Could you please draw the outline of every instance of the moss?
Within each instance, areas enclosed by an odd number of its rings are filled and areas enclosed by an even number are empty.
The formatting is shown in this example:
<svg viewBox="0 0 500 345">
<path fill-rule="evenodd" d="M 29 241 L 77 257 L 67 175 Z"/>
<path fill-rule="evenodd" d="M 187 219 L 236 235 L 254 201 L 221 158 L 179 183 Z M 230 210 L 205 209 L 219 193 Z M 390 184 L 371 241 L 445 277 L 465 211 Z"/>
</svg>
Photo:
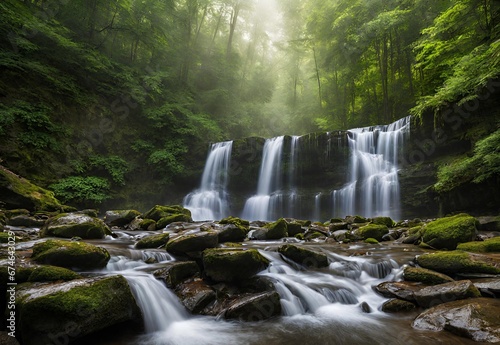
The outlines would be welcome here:
<svg viewBox="0 0 500 345">
<path fill-rule="evenodd" d="M 330 220 L 330 224 L 335 223 L 343 223 L 344 221 L 343 219 L 337 218 L 331 218 Z"/>
<path fill-rule="evenodd" d="M 206 231 L 188 235 L 182 235 L 170 240 L 167 244 L 166 249 L 169 253 L 181 255 L 192 252 L 197 252 L 202 251 L 208 248 L 215 248 L 218 244 L 218 234 L 213 231 Z"/>
<path fill-rule="evenodd" d="M 278 248 L 278 252 L 284 256 L 304 266 L 309 267 L 326 267 L 329 265 L 327 256 L 324 254 L 315 252 L 305 248 L 293 245 L 284 245 Z"/>
<path fill-rule="evenodd" d="M 269 229 L 266 234 L 266 238 L 269 239 L 280 239 L 288 236 L 287 227 L 287 222 L 282 218 L 281 218 L 275 222 L 267 224 L 266 224 L 265 228 Z"/>
<path fill-rule="evenodd" d="M 104 238 L 106 234 L 111 234 L 109 229 L 102 220 L 85 214 L 77 213 L 62 213 L 50 219 L 40 231 L 40 237 L 47 237 L 52 236 L 66 238 L 80 237 L 86 239 L 100 239 Z"/>
<path fill-rule="evenodd" d="M 296 235 L 295 234 L 295 238 L 297 238 L 299 240 L 305 240 L 305 235 L 304 233 L 300 233 Z"/>
<path fill-rule="evenodd" d="M 421 266 L 425 268 L 449 275 L 453 275 L 457 273 L 475 273 L 500 274 L 500 269 L 497 263 L 485 256 L 470 254 L 466 252 L 457 250 L 449 252 L 439 252 L 428 254 L 424 254 L 417 257 L 417 263 Z"/>
<path fill-rule="evenodd" d="M 457 249 L 470 252 L 490 253 L 491 252 L 500 252 L 500 237 L 493 237 L 495 238 L 488 239 L 484 241 L 477 241 L 462 243 L 457 246 Z"/>
<path fill-rule="evenodd" d="M 414 235 L 419 234 L 422 229 L 422 226 L 414 226 L 416 227 L 412 227 L 408 229 L 408 234 L 410 235 Z"/>
<path fill-rule="evenodd" d="M 161 205 L 156 205 L 142 216 L 145 219 L 152 219 L 157 222 L 162 218 L 167 217 L 173 215 L 183 214 L 187 216 L 191 219 L 191 213 L 189 210 L 178 205 L 163 206 Z"/>
<path fill-rule="evenodd" d="M 368 238 L 363 242 L 370 244 L 379 244 L 379 241 L 373 238 Z"/>
<path fill-rule="evenodd" d="M 382 241 L 382 238 L 384 235 L 389 233 L 387 226 L 383 225 L 372 224 L 368 224 L 359 228 L 354 231 L 354 235 L 364 239 L 372 238 L 377 240 L 378 241 Z"/>
<path fill-rule="evenodd" d="M 144 219 L 139 223 L 139 227 L 143 230 L 148 230 L 153 223 L 156 229 L 156 222 L 154 220 L 150 219 Z"/>
<path fill-rule="evenodd" d="M 393 227 L 395 223 L 390 217 L 376 217 L 371 220 L 371 222 L 374 224 L 380 225 L 384 225 L 388 227 L 389 228 Z"/>
<path fill-rule="evenodd" d="M 139 211 L 133 210 L 111 210 L 106 212 L 105 217 L 105 223 L 111 226 L 116 226 L 121 227 L 126 225 L 133 221 L 135 218 L 141 214 Z"/>
<path fill-rule="evenodd" d="M 346 217 L 345 221 L 348 223 L 352 224 L 361 223 L 368 223 L 368 219 L 357 215 L 353 216 L 350 216 Z"/>
<path fill-rule="evenodd" d="M 433 248 L 440 249 L 447 249 L 451 250 L 456 249 L 458 243 L 469 242 L 475 238 L 477 229 L 476 228 L 477 220 L 473 217 L 467 214 L 459 214 L 451 217 L 446 217 L 436 220 L 425 225 L 422 230 L 422 241 Z"/>
<path fill-rule="evenodd" d="M 287 222 L 287 228 L 288 236 L 294 236 L 300 233 L 302 233 L 306 231 L 302 228 L 302 224 L 296 221 L 289 221 L 291 222 Z"/>
<path fill-rule="evenodd" d="M 8 243 L 10 235 L 9 237 L 9 234 L 7 232 L 0 232 L 0 243 Z"/>
<path fill-rule="evenodd" d="M 441 273 L 430 270 L 424 268 L 407 266 L 404 270 L 404 280 L 409 281 L 419 282 L 430 285 L 436 285 L 454 281 L 451 277 L 450 277 Z"/>
<path fill-rule="evenodd" d="M 28 269 L 31 272 L 26 280 L 30 282 L 51 281 L 55 281 L 62 280 L 67 281 L 80 278 L 82 277 L 80 275 L 68 269 L 56 266 L 44 265 L 45 266 L 40 266 Z"/>
<path fill-rule="evenodd" d="M 174 214 L 164 217 L 161 218 L 157 221 L 156 226 L 157 229 L 162 229 L 166 227 L 168 225 L 174 222 L 192 222 L 192 219 L 190 215 L 188 215 L 180 213 L 181 214 Z"/>
<path fill-rule="evenodd" d="M 166 244 L 169 240 L 169 233 L 165 233 L 163 234 L 159 234 L 145 237 L 138 241 L 135 246 L 137 249 L 152 248 L 157 248 Z"/>
<path fill-rule="evenodd" d="M 92 269 L 105 267 L 110 258 L 110 256 L 106 249 L 82 242 L 74 242 L 58 240 L 46 240 L 48 241 L 37 243 L 33 248 L 32 259 L 37 262 L 47 264 L 69 268 Z"/>
<path fill-rule="evenodd" d="M 222 219 L 219 222 L 219 224 L 232 224 L 245 229 L 248 231 L 249 229 L 249 221 L 245 220 L 242 219 L 237 217 L 229 216 L 229 217 Z"/>
</svg>

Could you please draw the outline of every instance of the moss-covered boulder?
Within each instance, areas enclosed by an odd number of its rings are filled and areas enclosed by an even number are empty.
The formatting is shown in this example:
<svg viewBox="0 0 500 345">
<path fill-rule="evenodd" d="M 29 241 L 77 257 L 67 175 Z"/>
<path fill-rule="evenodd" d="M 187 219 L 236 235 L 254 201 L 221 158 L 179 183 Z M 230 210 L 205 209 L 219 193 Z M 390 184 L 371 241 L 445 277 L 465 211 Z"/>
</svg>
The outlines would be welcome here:
<svg viewBox="0 0 500 345">
<path fill-rule="evenodd" d="M 301 247 L 289 244 L 278 247 L 278 252 L 287 258 L 303 266 L 310 268 L 314 268 L 327 267 L 329 264 L 327 256 L 324 254 L 320 253 Z"/>
<path fill-rule="evenodd" d="M 192 313 L 198 314 L 199 313 L 204 313 L 203 309 L 208 305 L 214 303 L 216 300 L 217 295 L 213 288 L 209 285 L 203 280 L 199 278 L 190 279 L 176 286 L 175 291 L 176 294 L 179 298 L 182 304 Z"/>
<path fill-rule="evenodd" d="M 57 343 L 70 343 L 76 339 L 117 324 L 127 321 L 140 319 L 141 314 L 125 278 L 121 276 L 81 279 L 58 284 L 22 289 L 17 290 L 16 309 L 18 313 L 18 333 L 21 338 L 21 342 L 26 345 L 41 345 Z"/>
<path fill-rule="evenodd" d="M 389 228 L 393 227 L 395 223 L 390 217 L 384 217 L 380 216 L 382 217 L 375 217 L 371 219 L 371 222 L 374 224 L 380 225 L 384 225 L 388 227 Z"/>
<path fill-rule="evenodd" d="M 381 305 L 381 310 L 384 312 L 390 313 L 399 312 L 405 312 L 415 310 L 417 306 L 414 303 L 407 301 L 395 298 L 393 298 L 383 303 L 382 307 Z"/>
<path fill-rule="evenodd" d="M 458 244 L 471 241 L 476 237 L 477 227 L 476 229 L 477 220 L 472 216 L 465 214 L 459 214 L 454 216 L 441 218 L 426 224 L 422 229 L 422 241 L 432 248 L 454 250 Z"/>
<path fill-rule="evenodd" d="M 275 239 L 280 239 L 288 236 L 288 231 L 287 222 L 282 218 L 281 218 L 275 222 L 270 223 L 265 226 L 268 229 L 266 233 L 266 239 L 270 240 Z"/>
<path fill-rule="evenodd" d="M 414 297 L 418 305 L 424 308 L 432 307 L 444 303 L 456 300 L 464 299 L 468 298 L 481 297 L 479 290 L 468 280 L 462 280 L 426 287 L 414 293 Z"/>
<path fill-rule="evenodd" d="M 62 210 L 66 207 L 59 202 L 55 197 L 53 192 L 47 190 L 35 185 L 29 181 L 15 174 L 4 167 L 0 166 L 0 199 L 7 209 L 24 208 L 32 211 L 39 210 L 44 210 L 51 211 Z"/>
<path fill-rule="evenodd" d="M 155 205 L 153 208 L 146 212 L 143 216 L 144 219 L 152 219 L 157 222 L 162 218 L 165 218 L 173 216 L 182 214 L 189 217 L 190 221 L 192 221 L 191 216 L 191 212 L 187 209 L 179 205 L 168 205 L 170 206 Z"/>
<path fill-rule="evenodd" d="M 162 234 L 158 234 L 144 237 L 138 241 L 134 246 L 138 249 L 153 248 L 157 248 L 167 244 L 169 240 L 169 233 L 164 233 Z"/>
<path fill-rule="evenodd" d="M 190 215 L 179 213 L 181 214 L 174 214 L 164 217 L 160 218 L 156 223 L 156 228 L 158 229 L 162 229 L 166 227 L 170 224 L 176 222 L 191 222 L 193 221 Z"/>
<path fill-rule="evenodd" d="M 242 321 L 256 322 L 265 320 L 275 316 L 279 316 L 281 312 L 280 295 L 275 291 L 268 292 L 264 292 L 243 297 L 238 299 L 225 311 L 224 316 L 227 319 L 236 319 Z"/>
<path fill-rule="evenodd" d="M 349 224 L 353 224 L 368 223 L 369 221 L 368 219 L 357 215 L 353 216 L 347 216 L 344 221 L 348 223 Z"/>
<path fill-rule="evenodd" d="M 75 272 L 66 268 L 48 265 L 42 265 L 38 266 L 26 268 L 28 274 L 26 281 L 31 282 L 37 282 L 58 281 L 62 280 L 64 281 L 68 281 L 81 278 L 81 276 Z"/>
<path fill-rule="evenodd" d="M 172 262 L 167 265 L 167 267 L 159 269 L 154 272 L 155 277 L 164 281 L 169 288 L 174 288 L 182 282 L 189 278 L 193 277 L 199 274 L 200 270 L 198 264 L 194 261 L 178 261 L 176 262 Z"/>
<path fill-rule="evenodd" d="M 132 222 L 135 218 L 141 214 L 139 211 L 133 210 L 110 210 L 106 211 L 104 221 L 108 226 L 113 226 L 122 227 Z"/>
<path fill-rule="evenodd" d="M 156 230 L 156 222 L 152 219 L 144 219 L 139 222 L 138 226 L 141 230 L 152 231 Z"/>
<path fill-rule="evenodd" d="M 237 226 L 247 231 L 248 233 L 250 223 L 248 222 L 250 221 L 244 220 L 243 219 L 236 217 L 231 216 L 224 218 L 219 221 L 219 224 L 225 225 L 228 224 L 232 224 Z"/>
<path fill-rule="evenodd" d="M 403 276 L 406 281 L 420 282 L 424 284 L 431 285 L 436 285 L 454 281 L 452 278 L 444 274 L 420 267 L 416 267 L 406 266 L 403 272 Z"/>
<path fill-rule="evenodd" d="M 463 251 L 456 250 L 449 252 L 439 252 L 420 255 L 416 259 L 417 263 L 422 267 L 449 275 L 454 275 L 458 273 L 475 273 L 496 274 L 500 274 L 500 261 L 484 255 L 468 253 Z"/>
<path fill-rule="evenodd" d="M 48 241 L 37 243 L 33 248 L 32 259 L 39 263 L 68 268 L 83 269 L 93 269 L 105 267 L 110 259 L 110 255 L 106 249 L 82 242 L 74 241 L 52 240 L 46 240 Z"/>
<path fill-rule="evenodd" d="M 38 218 L 34 216 L 26 215 L 19 215 L 10 218 L 7 224 L 11 226 L 30 227 L 34 227 L 38 228 L 44 226 L 46 222 L 46 219 Z"/>
<path fill-rule="evenodd" d="M 233 249 L 219 248 L 217 249 L 208 249 L 203 252 L 202 262 L 206 276 L 217 282 L 233 282 L 238 283 L 253 277 L 254 275 L 268 267 L 269 261 L 265 258 L 255 249 Z"/>
<path fill-rule="evenodd" d="M 243 241 L 246 237 L 248 232 L 248 230 L 243 227 L 235 225 L 236 224 L 226 224 L 225 226 L 224 224 L 222 229 L 218 231 L 218 242 L 220 243 L 233 242 L 239 242 Z"/>
<path fill-rule="evenodd" d="M 457 249 L 460 250 L 471 252 L 483 253 L 500 252 L 500 237 L 496 237 L 482 241 L 474 241 L 470 242 L 462 243 L 457 246 Z"/>
<path fill-rule="evenodd" d="M 352 234 L 356 237 L 365 240 L 369 238 L 372 238 L 377 240 L 378 241 L 382 241 L 382 239 L 384 235 L 389 233 L 389 231 L 388 227 L 384 225 L 373 224 L 370 224 L 363 226 L 353 231 Z"/>
<path fill-rule="evenodd" d="M 62 213 L 48 220 L 44 227 L 40 231 L 40 237 L 57 237 L 68 238 L 79 237 L 83 239 L 101 239 L 108 235 L 112 235 L 111 231 L 102 220 L 82 213 Z"/>
<path fill-rule="evenodd" d="M 304 233 L 305 231 L 302 224 L 304 224 L 305 221 L 299 221 L 292 219 L 294 220 L 286 220 L 287 224 L 287 228 L 288 236 L 293 237 L 300 233 Z"/>
<path fill-rule="evenodd" d="M 189 253 L 196 252 L 200 252 L 208 248 L 215 248 L 218 244 L 218 233 L 214 231 L 201 231 L 193 234 L 181 235 L 175 238 L 169 240 L 167 244 L 166 249 L 169 253 L 176 255 L 185 255 Z"/>
</svg>

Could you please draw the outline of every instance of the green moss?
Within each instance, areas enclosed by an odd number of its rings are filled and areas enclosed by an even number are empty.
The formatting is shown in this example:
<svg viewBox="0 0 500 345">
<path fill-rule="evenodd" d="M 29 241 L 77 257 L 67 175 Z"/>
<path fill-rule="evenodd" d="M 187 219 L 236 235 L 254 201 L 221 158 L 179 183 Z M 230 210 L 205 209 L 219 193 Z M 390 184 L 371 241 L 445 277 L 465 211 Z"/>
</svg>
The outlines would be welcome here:
<svg viewBox="0 0 500 345">
<path fill-rule="evenodd" d="M 315 252 L 305 248 L 293 245 L 284 245 L 278 248 L 278 252 L 284 256 L 304 266 L 309 267 L 326 267 L 329 265 L 327 256 L 324 254 Z"/>
<path fill-rule="evenodd" d="M 187 216 L 191 219 L 191 212 L 187 209 L 183 208 L 182 206 L 176 205 L 164 206 L 160 205 L 156 205 L 142 216 L 145 219 L 152 219 L 157 222 L 162 218 L 167 217 L 174 215 L 183 214 Z"/>
<path fill-rule="evenodd" d="M 242 219 L 237 217 L 229 216 L 229 217 L 222 219 L 218 222 L 221 224 L 232 224 L 245 229 L 248 231 L 249 227 L 249 221 L 245 220 Z"/>
<path fill-rule="evenodd" d="M 386 234 L 389 233 L 387 226 L 383 225 L 372 224 L 368 224 L 359 228 L 354 231 L 354 235 L 364 239 L 372 238 L 377 240 L 378 241 L 382 241 L 382 237 Z"/>
<path fill-rule="evenodd" d="M 380 225 L 384 225 L 388 227 L 389 228 L 393 227 L 395 223 L 390 217 L 376 217 L 371 219 L 371 222 L 374 224 Z"/>
<path fill-rule="evenodd" d="M 300 240 L 304 240 L 305 238 L 305 234 L 303 233 L 298 233 L 300 234 L 296 234 L 295 237 L 296 238 Z"/>
<path fill-rule="evenodd" d="M 139 223 L 139 227 L 144 230 L 148 230 L 151 225 L 154 224 L 156 229 L 156 222 L 154 220 L 150 219 L 144 219 Z"/>
<path fill-rule="evenodd" d="M 363 242 L 370 244 L 379 244 L 379 241 L 373 238 L 368 238 Z"/>
<path fill-rule="evenodd" d="M 449 252 L 439 252 L 428 254 L 424 254 L 417 257 L 417 263 L 421 266 L 425 268 L 449 275 L 452 275 L 458 273 L 475 273 L 500 274 L 500 268 L 497 267 L 498 263 L 494 262 L 490 258 L 476 254 L 475 255 L 465 252 L 456 250 Z"/>
<path fill-rule="evenodd" d="M 160 218 L 157 222 L 156 224 L 156 228 L 158 229 L 162 229 L 166 227 L 168 225 L 174 222 L 192 222 L 192 219 L 190 215 L 182 214 L 173 214 L 168 216 Z"/>
<path fill-rule="evenodd" d="M 488 239 L 484 241 L 477 241 L 462 243 L 457 246 L 457 249 L 470 252 L 488 253 L 493 252 L 500 252 L 500 237 L 493 237 L 495 238 Z"/>
<path fill-rule="evenodd" d="M 81 278 L 80 275 L 68 269 L 56 266 L 44 265 L 45 266 L 40 266 L 29 269 L 30 273 L 27 281 L 31 282 L 52 281 L 64 280 L 65 281 Z"/>
<path fill-rule="evenodd" d="M 430 285 L 434 285 L 446 283 L 454 281 L 452 278 L 444 274 L 427 269 L 424 268 L 407 266 L 404 270 L 404 280 L 409 281 L 419 282 Z"/>
<path fill-rule="evenodd" d="M 8 243 L 10 235 L 9 237 L 9 234 L 7 232 L 0 232 L 0 243 Z"/>
<path fill-rule="evenodd" d="M 422 226 L 414 226 L 416 227 L 412 227 L 408 229 L 408 233 L 409 235 L 413 235 L 420 234 L 418 233 L 422 230 Z"/>
<path fill-rule="evenodd" d="M 280 239 L 288 236 L 287 227 L 287 222 L 282 218 L 281 218 L 275 222 L 267 224 L 266 225 L 265 227 L 269 229 L 266 234 L 266 238 L 269 239 Z"/>
<path fill-rule="evenodd" d="M 169 238 L 169 233 L 165 233 L 163 234 L 159 234 L 145 237 L 140 240 L 136 243 L 135 247 L 139 249 L 150 248 L 157 248 L 164 245 L 168 242 Z"/>
<path fill-rule="evenodd" d="M 182 235 L 170 240 L 167 244 L 166 249 L 169 253 L 181 255 L 192 252 L 199 252 L 204 250 L 208 248 L 213 248 L 217 246 L 218 242 L 218 234 L 213 231 L 207 231 L 194 234 L 186 235 Z"/>
<path fill-rule="evenodd" d="M 50 219 L 40 231 L 40 237 L 47 237 L 52 236 L 66 238 L 80 237 L 86 239 L 100 239 L 104 238 L 106 234 L 111 234 L 109 229 L 102 220 L 85 214 L 77 213 L 62 213 Z"/>
<path fill-rule="evenodd" d="M 475 238 L 477 229 L 476 228 L 477 220 L 473 217 L 467 214 L 459 214 L 451 217 L 446 217 L 436 220 L 425 225 L 422 230 L 422 241 L 433 248 L 440 249 L 447 249 L 452 250 L 457 247 L 458 243 L 469 242 Z"/>
</svg>

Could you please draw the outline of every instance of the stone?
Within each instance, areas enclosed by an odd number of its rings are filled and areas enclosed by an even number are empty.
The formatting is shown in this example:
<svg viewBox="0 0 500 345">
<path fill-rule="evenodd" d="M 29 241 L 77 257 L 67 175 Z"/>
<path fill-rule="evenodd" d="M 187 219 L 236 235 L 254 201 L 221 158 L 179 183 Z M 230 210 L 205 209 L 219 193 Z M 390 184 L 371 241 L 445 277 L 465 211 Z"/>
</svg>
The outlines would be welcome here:
<svg viewBox="0 0 500 345">
<path fill-rule="evenodd" d="M 403 272 L 403 276 L 406 281 L 420 282 L 424 284 L 431 285 L 436 285 L 454 281 L 452 278 L 444 274 L 427 269 L 419 267 L 406 266 Z"/>
<path fill-rule="evenodd" d="M 150 219 L 144 219 L 139 222 L 138 227 L 143 230 L 149 231 L 153 231 L 156 230 L 156 223 L 154 220 Z"/>
<path fill-rule="evenodd" d="M 464 280 L 462 281 L 457 281 L 426 287 L 414 293 L 415 299 L 418 305 L 424 308 L 432 307 L 444 303 L 457 300 L 476 297 L 480 297 L 481 295 L 478 289 L 468 280 Z"/>
<path fill-rule="evenodd" d="M 492 217 L 494 216 L 485 216 L 481 217 L 477 217 L 478 223 L 479 223 L 478 228 L 478 230 L 485 231 L 493 231 L 500 232 L 500 216 Z"/>
<path fill-rule="evenodd" d="M 287 222 L 282 218 L 275 222 L 267 224 L 266 227 L 268 230 L 266 233 L 266 239 L 271 240 L 276 239 L 280 239 L 286 237 L 288 237 L 288 231 Z"/>
<path fill-rule="evenodd" d="M 287 224 L 287 228 L 288 236 L 295 236 L 300 233 L 304 233 L 305 231 L 302 227 L 302 223 L 304 222 L 300 222 L 295 220 L 286 220 Z"/>
<path fill-rule="evenodd" d="M 158 234 L 154 235 L 146 236 L 142 238 L 135 244 L 135 248 L 139 249 L 154 248 L 158 248 L 162 246 L 166 245 L 169 240 L 169 233 L 161 233 L 163 234 Z"/>
<path fill-rule="evenodd" d="M 467 214 L 462 213 L 451 217 L 444 217 L 428 223 L 424 225 L 421 231 L 422 233 L 422 241 L 432 248 L 454 250 L 459 243 L 468 242 L 475 239 L 477 231 L 476 224 L 478 224 L 477 220 L 473 217 Z"/>
<path fill-rule="evenodd" d="M 371 222 L 374 224 L 380 225 L 384 225 L 388 227 L 388 228 L 392 228 L 394 226 L 395 222 L 389 217 L 375 217 L 371 219 Z"/>
<path fill-rule="evenodd" d="M 383 303 L 382 307 L 381 305 L 381 310 L 384 312 L 392 313 L 393 312 L 401 312 L 412 311 L 416 309 L 417 308 L 415 304 L 411 302 L 400 299 L 394 298 Z"/>
<path fill-rule="evenodd" d="M 160 205 L 156 205 L 142 216 L 143 219 L 151 219 L 157 222 L 162 218 L 169 217 L 175 215 L 183 214 L 191 218 L 191 212 L 187 209 L 181 206 L 177 205 L 164 206 Z"/>
<path fill-rule="evenodd" d="M 427 310 L 420 314 L 412 323 L 412 327 L 418 330 L 435 331 L 441 331 L 445 330 L 460 336 L 468 338 L 477 342 L 490 343 L 496 343 L 500 342 L 500 300 L 496 299 L 480 298 L 455 301 L 442 304 Z"/>
<path fill-rule="evenodd" d="M 179 236 L 169 240 L 166 247 L 167 252 L 171 253 L 175 255 L 185 255 L 191 252 L 200 252 L 208 248 L 215 248 L 218 244 L 218 233 L 214 231 L 202 231 L 192 234 L 187 234 Z"/>
<path fill-rule="evenodd" d="M 425 287 L 425 286 L 419 283 L 401 281 L 403 282 L 384 282 L 374 287 L 374 290 L 383 296 L 387 298 L 396 298 L 404 300 L 411 302 L 415 302 L 414 294 L 418 291 Z"/>
<path fill-rule="evenodd" d="M 205 282 L 201 278 L 196 278 L 180 284 L 176 287 L 175 291 L 176 295 L 180 298 L 182 304 L 192 313 L 199 313 L 209 304 L 216 300 L 216 294 L 214 290 Z"/>
<path fill-rule="evenodd" d="M 174 288 L 178 285 L 184 281 L 197 275 L 200 273 L 199 267 L 195 261 L 178 261 L 169 263 L 167 267 L 157 270 L 153 273 L 156 278 L 165 281 L 166 285 L 170 288 Z"/>
<path fill-rule="evenodd" d="M 299 264 L 308 268 L 317 268 L 326 267 L 329 265 L 328 258 L 325 254 L 320 253 L 301 247 L 294 245 L 288 244 L 279 247 L 278 252 L 287 258 Z"/>
<path fill-rule="evenodd" d="M 334 239 L 338 242 L 342 242 L 346 240 L 348 236 L 348 230 L 338 230 L 334 232 L 333 232 L 331 236 L 330 237 Z"/>
<path fill-rule="evenodd" d="M 368 221 L 368 219 L 360 216 L 348 216 L 345 218 L 345 222 L 349 224 L 362 223 L 367 223 Z"/>
<path fill-rule="evenodd" d="M 66 268 L 87 269 L 95 269 L 105 267 L 110 259 L 110 255 L 106 249 L 92 245 L 92 244 L 81 242 L 57 240 L 47 240 L 47 241 L 36 243 L 33 248 L 32 259 L 37 262 Z"/>
<path fill-rule="evenodd" d="M 81 276 L 75 272 L 66 268 L 48 265 L 43 265 L 39 266 L 30 267 L 26 268 L 27 272 L 24 274 L 28 276 L 27 277 L 26 281 L 31 282 L 63 281 L 68 281 L 81 278 Z M 18 278 L 17 281 L 19 283 L 22 281 Z"/>
<path fill-rule="evenodd" d="M 233 242 L 241 242 L 246 238 L 248 231 L 246 228 L 233 224 L 225 224 L 222 229 L 218 232 L 218 243 Z"/>
<path fill-rule="evenodd" d="M 219 223 L 220 224 L 224 225 L 231 224 L 235 225 L 243 230 L 245 230 L 247 233 L 249 230 L 249 225 L 250 225 L 249 221 L 245 220 L 242 219 L 237 217 L 230 216 L 220 220 Z"/>
<path fill-rule="evenodd" d="M 253 322 L 262 321 L 281 314 L 280 296 L 275 290 L 270 292 L 264 292 L 239 298 L 225 311 L 224 315 L 226 319 L 236 319 L 242 321 L 246 321 Z"/>
<path fill-rule="evenodd" d="M 329 231 L 333 233 L 340 230 L 347 230 L 348 228 L 348 223 L 344 222 L 341 222 L 337 223 L 330 223 L 329 226 Z"/>
<path fill-rule="evenodd" d="M 190 214 L 186 214 L 180 213 L 178 214 L 174 214 L 164 217 L 160 218 L 156 223 L 156 229 L 163 229 L 167 227 L 170 224 L 178 222 L 191 222 L 193 221 Z"/>
<path fill-rule="evenodd" d="M 106 211 L 104 221 L 108 226 L 113 227 L 111 226 L 123 227 L 132 222 L 135 218 L 141 214 L 139 211 L 133 210 L 110 210 Z"/>
<path fill-rule="evenodd" d="M 472 281 L 475 287 L 480 291 L 483 296 L 488 297 L 500 297 L 500 278 L 483 278 L 481 279 L 476 279 Z"/>
<path fill-rule="evenodd" d="M 487 239 L 483 241 L 475 241 L 463 243 L 460 243 L 457 247 L 458 250 L 462 250 L 464 251 L 481 253 L 500 252 L 500 237 L 492 237 L 494 238 Z"/>
<path fill-rule="evenodd" d="M 40 231 L 40 237 L 58 237 L 67 238 L 80 237 L 84 239 L 101 239 L 105 237 L 105 235 L 112 235 L 110 230 L 102 220 L 85 214 L 77 213 L 63 213 L 49 219 L 45 225 Z"/>
<path fill-rule="evenodd" d="M 500 274 L 500 260 L 492 258 L 488 256 L 479 254 L 475 254 L 456 250 L 457 251 L 445 252 L 440 252 L 425 254 L 416 257 L 416 262 L 422 267 L 442 273 L 452 276 L 461 273 L 475 273 L 496 274 Z"/>
<path fill-rule="evenodd" d="M 268 267 L 269 261 L 265 258 L 255 249 L 233 249 L 219 248 L 217 249 L 208 249 L 203 252 L 202 261 L 205 273 L 207 277 L 216 282 L 227 282 L 240 283 L 247 280 Z"/>
<path fill-rule="evenodd" d="M 21 338 L 21 343 L 25 345 L 42 345 L 63 342 L 68 343 L 84 336 L 127 321 L 140 320 L 141 313 L 136 303 L 126 279 L 120 276 L 78 279 L 68 282 L 22 288 L 18 286 L 16 302 L 18 316 L 17 333 Z"/>
<path fill-rule="evenodd" d="M 389 233 L 389 229 L 384 225 L 370 224 L 363 226 L 353 231 L 353 235 L 363 240 L 365 240 L 369 238 L 373 238 L 377 240 L 378 241 L 382 241 L 382 239 L 384 235 Z"/>
<path fill-rule="evenodd" d="M 19 216 L 12 217 L 8 220 L 7 224 L 11 226 L 31 227 L 38 228 L 42 227 L 45 225 L 46 221 L 45 219 L 40 219 L 33 216 L 25 215 L 17 215 Z"/>
</svg>

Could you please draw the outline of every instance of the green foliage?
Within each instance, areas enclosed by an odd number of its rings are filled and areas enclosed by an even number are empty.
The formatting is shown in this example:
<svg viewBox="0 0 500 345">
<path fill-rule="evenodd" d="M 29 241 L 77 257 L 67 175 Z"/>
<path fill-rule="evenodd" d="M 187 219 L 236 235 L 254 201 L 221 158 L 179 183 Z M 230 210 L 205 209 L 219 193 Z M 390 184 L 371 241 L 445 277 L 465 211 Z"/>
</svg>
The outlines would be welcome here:
<svg viewBox="0 0 500 345">
<path fill-rule="evenodd" d="M 60 180 L 56 183 L 53 184 L 49 187 L 54 191 L 55 195 L 66 203 L 76 203 L 98 205 L 107 199 L 110 198 L 109 191 L 110 186 L 108 180 L 99 177 L 91 176 L 86 177 L 76 176 L 71 176 Z"/>
<path fill-rule="evenodd" d="M 95 155 L 90 157 L 90 166 L 95 169 L 98 168 L 104 169 L 111 177 L 114 182 L 120 185 L 125 185 L 125 174 L 129 172 L 129 165 L 126 160 L 116 155 L 108 156 Z"/>
</svg>

